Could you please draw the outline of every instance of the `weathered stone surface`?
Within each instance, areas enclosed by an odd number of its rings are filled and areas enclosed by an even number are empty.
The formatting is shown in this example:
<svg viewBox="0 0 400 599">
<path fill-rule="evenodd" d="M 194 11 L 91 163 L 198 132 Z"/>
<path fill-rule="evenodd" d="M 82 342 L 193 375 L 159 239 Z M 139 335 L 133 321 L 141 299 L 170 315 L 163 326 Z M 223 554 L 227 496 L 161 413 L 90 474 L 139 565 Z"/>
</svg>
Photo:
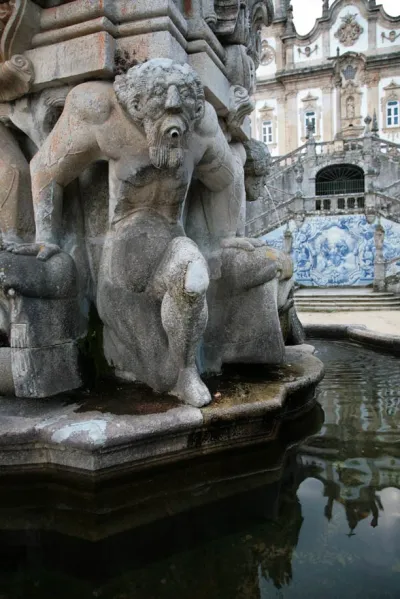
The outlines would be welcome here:
<svg viewBox="0 0 400 599">
<path fill-rule="evenodd" d="M 78 356 L 78 348 L 76 342 L 69 342 L 58 345 L 54 345 L 41 348 L 24 348 L 16 347 L 11 349 L 11 364 L 16 396 L 21 398 L 28 397 L 42 398 L 51 396 L 82 386 L 82 380 L 77 368 Z"/>
<path fill-rule="evenodd" d="M 171 516 L 200 507 L 219 505 L 225 499 L 228 512 L 227 518 L 232 520 L 232 513 L 253 510 L 255 493 L 260 490 L 259 506 L 263 514 L 271 501 L 276 508 L 276 495 L 264 491 L 265 485 L 275 484 L 278 493 L 281 489 L 282 475 L 291 476 L 290 461 L 295 461 L 292 448 L 319 431 L 325 417 L 322 408 L 318 405 L 295 419 L 287 420 L 280 427 L 276 427 L 274 438 L 252 447 L 233 449 L 224 455 L 223 469 L 220 454 L 211 457 L 187 460 L 179 464 L 170 464 L 142 473 L 138 476 L 123 476 L 124 472 L 116 473 L 112 480 L 102 484 L 102 475 L 56 470 L 46 475 L 40 465 L 30 468 L 30 473 L 35 470 L 39 476 L 26 478 L 22 472 L 20 476 L 8 475 L 8 469 L 2 469 L 0 505 L 0 530 L 14 530 L 14 545 L 16 531 L 26 531 L 27 536 L 34 530 L 59 532 L 74 537 L 95 541 L 138 527 L 142 529 L 144 524 L 164 518 L 171 522 Z"/>
<path fill-rule="evenodd" d="M 16 134 L 5 128 L 0 130 L 6 148 L 0 150 L 3 203 L 0 209 L 0 224 L 5 252 L 0 253 L 1 335 L 10 346 L 15 391 L 18 396 L 43 397 L 80 385 L 77 345 L 87 331 L 89 313 L 97 312 L 101 321 L 95 333 L 102 341 L 106 360 L 118 379 L 142 381 L 158 392 L 166 392 L 197 408 L 210 403 L 211 395 L 199 374 L 219 372 L 225 363 L 279 364 L 283 361 L 285 338 L 292 334 L 292 266 L 288 256 L 265 247 L 261 241 L 244 237 L 246 201 L 261 193 L 269 157 L 263 154 L 256 164 L 242 143 L 249 139 L 245 119 L 253 107 L 249 97 L 254 85 L 254 66 L 259 63 L 259 28 L 271 22 L 273 9 L 270 0 L 250 1 L 234 8 L 212 1 L 187 7 L 165 0 L 132 3 L 125 0 L 58 2 L 56 6 L 20 0 L 7 11 L 8 25 L 0 32 L 1 42 L 10 41 L 9 25 L 15 26 L 15 35 L 0 67 L 6 98 L 17 100 L 1 112 L 5 125 L 12 125 Z M 16 51 L 23 52 L 17 78 L 8 76 Z M 34 238 L 30 206 L 34 211 L 35 231 Z M 85 347 L 91 347 L 91 329 Z M 27 37 L 19 40 L 19 30 Z"/>
<path fill-rule="evenodd" d="M 50 53 L 48 46 L 41 47 L 30 50 L 24 53 L 31 62 L 35 72 L 35 80 L 32 87 L 34 91 L 50 86 L 54 86 L 69 83 L 76 83 L 89 78 L 95 78 L 112 77 L 114 66 L 115 40 L 106 32 L 99 32 L 79 38 L 52 44 Z M 84 62 L 82 56 L 86 57 Z"/>
<path fill-rule="evenodd" d="M 6 468 L 14 470 L 30 465 L 55 466 L 60 469 L 73 469 L 87 474 L 110 475 L 129 468 L 135 470 L 148 466 L 265 441 L 274 438 L 284 415 L 290 417 L 311 407 L 315 401 L 313 389 L 323 375 L 323 364 L 311 354 L 309 346 L 287 349 L 285 364 L 269 375 L 271 380 L 266 382 L 260 374 L 240 379 L 218 378 L 209 383 L 217 399 L 208 407 L 201 409 L 180 405 L 175 399 L 154 394 L 134 385 L 112 390 L 112 396 L 108 398 L 107 394 L 64 396 L 44 401 L 35 400 L 0 399 L 0 466 L 4 472 Z"/>
</svg>

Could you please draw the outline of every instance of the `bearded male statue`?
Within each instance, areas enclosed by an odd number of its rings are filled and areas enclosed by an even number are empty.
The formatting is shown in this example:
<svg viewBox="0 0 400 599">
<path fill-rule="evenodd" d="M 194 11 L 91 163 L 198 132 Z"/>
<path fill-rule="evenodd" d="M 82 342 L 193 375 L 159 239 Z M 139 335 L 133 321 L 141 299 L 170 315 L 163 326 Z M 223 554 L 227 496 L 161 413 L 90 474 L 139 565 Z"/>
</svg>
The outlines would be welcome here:
<svg viewBox="0 0 400 599">
<path fill-rule="evenodd" d="M 130 69 L 126 74 L 115 77 L 115 82 L 89 82 L 77 86 L 68 95 L 62 115 L 47 139 L 31 162 L 32 187 L 36 229 L 36 243 L 19 245 L 11 249 L 14 253 L 36 255 L 39 260 L 49 261 L 59 252 L 62 236 L 63 188 L 95 161 L 106 160 L 109 165 L 109 222 L 105 231 L 96 287 L 97 308 L 104 325 L 104 347 L 106 358 L 121 377 L 143 381 L 157 391 L 172 393 L 193 406 L 203 406 L 212 399 L 196 368 L 196 355 L 207 321 L 206 294 L 209 282 L 207 262 L 195 243 L 185 236 L 183 225 L 184 203 L 193 176 L 212 192 L 220 192 L 233 181 L 234 161 L 213 107 L 205 101 L 201 82 L 189 65 L 176 63 L 169 59 L 154 59 Z"/>
</svg>

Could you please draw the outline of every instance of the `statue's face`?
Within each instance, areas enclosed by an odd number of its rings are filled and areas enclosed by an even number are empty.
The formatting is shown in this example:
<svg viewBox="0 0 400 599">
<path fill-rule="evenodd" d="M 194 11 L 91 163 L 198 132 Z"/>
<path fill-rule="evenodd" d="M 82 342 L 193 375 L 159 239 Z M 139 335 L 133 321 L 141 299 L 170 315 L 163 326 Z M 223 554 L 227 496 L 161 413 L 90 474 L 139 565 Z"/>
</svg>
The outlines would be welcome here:
<svg viewBox="0 0 400 599">
<path fill-rule="evenodd" d="M 195 123 L 204 115 L 204 99 L 199 97 L 198 86 L 191 72 L 180 65 L 176 67 L 148 69 L 137 75 L 135 83 L 129 87 L 128 96 L 124 101 L 125 106 L 132 119 L 144 127 L 148 143 L 150 158 L 154 165 L 159 168 L 175 168 L 182 164 L 184 157 L 184 152 L 187 147 L 189 134 L 193 131 Z"/>
<path fill-rule="evenodd" d="M 260 200 L 264 199 L 266 194 L 265 189 L 266 176 L 258 176 L 252 175 L 254 176 L 245 176 L 245 185 L 246 195 L 247 201 L 253 201 Z"/>
</svg>

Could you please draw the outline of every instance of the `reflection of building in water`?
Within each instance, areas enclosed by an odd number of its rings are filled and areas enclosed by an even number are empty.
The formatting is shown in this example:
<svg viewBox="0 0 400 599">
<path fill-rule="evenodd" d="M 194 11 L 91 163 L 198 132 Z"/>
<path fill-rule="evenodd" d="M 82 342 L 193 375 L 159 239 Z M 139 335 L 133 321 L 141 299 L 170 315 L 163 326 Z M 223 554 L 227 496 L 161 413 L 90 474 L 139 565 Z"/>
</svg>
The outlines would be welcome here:
<svg viewBox="0 0 400 599">
<path fill-rule="evenodd" d="M 297 490 L 301 482 L 299 478 L 300 472 L 296 463 L 292 462 L 287 469 L 285 483 L 282 487 L 279 499 L 279 505 L 276 517 L 269 530 L 268 539 L 258 547 L 254 553 L 255 560 L 258 564 L 258 575 L 270 581 L 279 589 L 292 582 L 292 557 L 298 543 L 301 528 L 303 521 L 301 505 L 297 495 Z"/>
<path fill-rule="evenodd" d="M 324 494 L 327 498 L 325 514 L 328 519 L 332 518 L 333 503 L 338 502 L 344 506 L 350 530 L 353 531 L 362 519 L 370 517 L 372 526 L 378 526 L 379 513 L 382 507 L 377 493 L 384 488 L 393 487 L 400 489 L 400 453 L 398 448 L 400 415 L 400 403 L 398 393 L 400 385 L 400 364 L 396 358 L 334 341 L 329 349 L 323 348 L 317 355 L 326 363 L 326 375 L 321 385 L 319 399 L 325 413 L 325 422 L 319 434 L 310 441 L 307 448 L 301 452 L 299 459 L 304 478 L 311 476 L 321 481 L 324 486 Z"/>
<path fill-rule="evenodd" d="M 301 453 L 299 460 L 304 473 L 304 478 L 312 477 L 322 482 L 324 486 L 324 495 L 327 499 L 325 510 L 325 516 L 331 521 L 335 501 L 344 507 L 350 531 L 352 532 L 361 520 L 370 517 L 370 524 L 374 527 L 378 525 L 379 513 L 383 508 L 377 491 L 389 487 L 400 488 L 400 460 L 391 457 L 377 458 L 355 458 L 342 461 L 338 460 L 338 456 L 332 456 L 328 453 L 324 456 L 324 450 L 321 449 L 320 455 L 314 454 Z"/>
</svg>

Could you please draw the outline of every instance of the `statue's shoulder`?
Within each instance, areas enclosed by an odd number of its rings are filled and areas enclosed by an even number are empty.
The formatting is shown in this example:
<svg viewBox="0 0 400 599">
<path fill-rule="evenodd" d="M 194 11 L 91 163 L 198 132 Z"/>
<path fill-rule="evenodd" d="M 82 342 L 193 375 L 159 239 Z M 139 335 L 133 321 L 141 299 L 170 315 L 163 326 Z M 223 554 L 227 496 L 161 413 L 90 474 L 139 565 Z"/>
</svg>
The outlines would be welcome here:
<svg viewBox="0 0 400 599">
<path fill-rule="evenodd" d="M 202 137 L 214 137 L 217 132 L 219 127 L 218 118 L 216 112 L 214 108 L 209 102 L 205 102 L 204 114 L 202 118 L 199 122 L 196 127 L 196 133 Z"/>
<path fill-rule="evenodd" d="M 90 123 L 101 123 L 108 119 L 113 107 L 117 104 L 117 100 L 115 94 L 112 83 L 100 81 L 90 81 L 78 85 L 71 90 L 66 100 L 66 108 L 68 111 Z"/>
</svg>

